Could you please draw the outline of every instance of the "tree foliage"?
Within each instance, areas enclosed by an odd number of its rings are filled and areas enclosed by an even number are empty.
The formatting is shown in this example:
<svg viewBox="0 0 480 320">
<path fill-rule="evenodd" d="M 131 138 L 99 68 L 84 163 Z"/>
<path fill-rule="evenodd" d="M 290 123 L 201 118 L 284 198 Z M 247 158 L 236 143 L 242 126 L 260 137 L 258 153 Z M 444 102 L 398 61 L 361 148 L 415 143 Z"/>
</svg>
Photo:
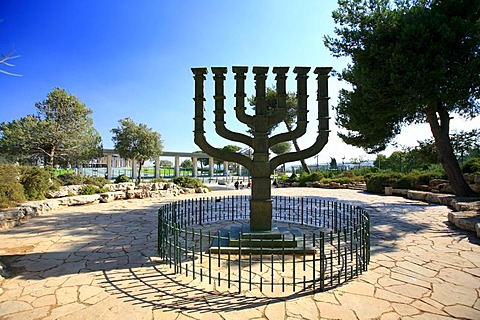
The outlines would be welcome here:
<svg viewBox="0 0 480 320">
<path fill-rule="evenodd" d="M 285 142 L 281 142 L 271 147 L 270 150 L 277 155 L 283 154 L 289 152 L 290 152 L 292 146 L 290 142 L 286 141 Z"/>
<path fill-rule="evenodd" d="M 291 143 L 287 141 L 283 142 L 281 142 L 271 147 L 270 150 L 277 155 L 283 154 L 291 151 L 291 147 L 292 147 Z M 284 162 L 282 169 L 283 167 L 283 172 L 287 171 L 286 170 L 286 166 Z"/>
<path fill-rule="evenodd" d="M 189 169 L 193 168 L 193 163 L 191 159 L 185 159 L 180 165 L 180 167 L 185 169 Z"/>
<path fill-rule="evenodd" d="M 113 134 L 112 140 L 114 143 L 114 147 L 121 157 L 129 159 L 133 159 L 137 161 L 139 165 L 137 179 L 137 183 L 141 183 L 141 171 L 145 161 L 160 155 L 163 149 L 163 142 L 159 133 L 149 128 L 144 124 L 138 124 L 129 118 L 120 119 L 119 121 L 120 126 L 111 130 Z"/>
<path fill-rule="evenodd" d="M 332 13 L 336 25 L 335 32 L 338 38 L 326 37 L 325 44 L 336 57 L 351 57 L 352 63 L 340 73 L 340 78 L 351 84 L 352 89 L 341 90 L 338 104 L 336 123 L 348 131 L 339 135 L 347 143 L 361 147 L 370 152 L 381 152 L 401 130 L 404 125 L 419 122 L 429 123 L 442 164 L 457 195 L 472 195 L 472 191 L 464 181 L 457 161 L 454 156 L 449 135 L 451 112 L 469 118 L 479 115 L 480 108 L 480 0 L 420 0 L 414 1 L 398 0 L 393 3 L 387 0 L 338 0 L 339 8 Z"/>
<path fill-rule="evenodd" d="M 67 93 L 64 89 L 56 88 L 48 94 L 46 100 L 36 103 L 37 115 L 30 115 L 8 123 L 4 122 L 0 123 L 0 149 L 5 156 L 20 162 L 29 162 L 41 160 L 48 165 L 68 165 L 78 161 L 90 160 L 102 155 L 101 137 L 93 126 L 93 122 L 89 115 L 93 112 L 75 96 Z"/>
<path fill-rule="evenodd" d="M 295 126 L 297 115 L 297 109 L 298 105 L 296 95 L 294 92 L 288 92 L 286 98 L 286 115 L 283 121 L 288 131 L 292 131 Z M 267 109 L 271 115 L 275 113 L 277 106 L 277 90 L 273 87 L 267 87 L 265 98 Z M 304 159 L 300 160 L 303 170 L 307 173 L 311 173 Z M 255 107 L 256 103 L 256 96 L 252 96 L 247 100 L 251 106 Z M 292 142 L 296 152 L 300 152 L 300 148 L 298 144 L 297 139 L 293 139 Z M 276 125 L 271 128 L 270 134 L 271 133 L 278 125 Z M 249 132 L 251 135 L 252 133 L 250 130 Z"/>
</svg>

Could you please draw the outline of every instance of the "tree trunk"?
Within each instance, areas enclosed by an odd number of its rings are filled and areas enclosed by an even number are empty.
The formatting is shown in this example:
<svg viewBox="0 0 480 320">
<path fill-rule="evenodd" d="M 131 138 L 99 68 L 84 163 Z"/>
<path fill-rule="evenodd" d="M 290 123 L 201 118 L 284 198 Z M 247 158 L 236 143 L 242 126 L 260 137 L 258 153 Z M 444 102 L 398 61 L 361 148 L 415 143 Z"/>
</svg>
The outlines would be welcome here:
<svg viewBox="0 0 480 320">
<path fill-rule="evenodd" d="M 448 112 L 442 104 L 441 102 L 430 104 L 425 112 L 429 124 L 434 138 L 435 143 L 443 169 L 444 169 L 450 184 L 455 195 L 461 197 L 467 197 L 476 196 L 476 195 L 467 183 L 464 178 L 458 162 L 454 154 L 449 135 L 449 127 L 450 117 Z"/>
<path fill-rule="evenodd" d="M 50 151 L 50 152 L 47 156 L 47 163 L 45 163 L 49 166 L 53 167 L 54 163 L 55 149 L 55 145 L 52 145 Z"/>
<path fill-rule="evenodd" d="M 300 161 L 303 169 L 305 173 L 309 174 L 311 173 L 304 159 L 301 159 Z M 293 139 L 292 142 L 296 151 L 296 152 L 300 152 L 300 149 L 296 139 Z M 291 132 L 292 130 L 292 128 L 290 124 L 285 121 L 286 122 L 284 122 L 288 131 Z"/>
<path fill-rule="evenodd" d="M 139 162 L 139 166 L 137 178 L 136 183 L 137 185 L 141 183 L 141 173 L 143 165 L 144 162 Z"/>
</svg>

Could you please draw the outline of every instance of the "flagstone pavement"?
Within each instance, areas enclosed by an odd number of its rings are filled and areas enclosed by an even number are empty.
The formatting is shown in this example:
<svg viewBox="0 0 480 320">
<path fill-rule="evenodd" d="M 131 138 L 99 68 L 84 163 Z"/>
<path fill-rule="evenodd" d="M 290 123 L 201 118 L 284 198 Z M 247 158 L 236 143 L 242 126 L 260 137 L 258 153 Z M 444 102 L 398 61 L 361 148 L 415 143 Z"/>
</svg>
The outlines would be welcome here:
<svg viewBox="0 0 480 320">
<path fill-rule="evenodd" d="M 480 319 L 480 242 L 475 236 L 451 226 L 446 219 L 450 208 L 398 197 L 373 195 L 354 190 L 332 190 L 303 188 L 273 189 L 279 195 L 319 196 L 355 204 L 367 209 L 371 216 L 371 260 L 369 270 L 350 282 L 326 292 L 310 293 L 299 292 L 280 297 L 261 296 L 246 292 L 242 295 L 232 294 L 212 290 L 207 284 L 188 281 L 172 272 L 168 267 L 159 263 L 156 251 L 157 211 L 160 204 L 171 199 L 120 200 L 111 203 L 65 208 L 33 219 L 18 227 L 0 232 L 0 255 L 13 275 L 0 283 L 0 319 L 191 319 L 226 320 L 259 319 Z M 247 194 L 250 190 L 212 192 L 210 195 Z"/>
</svg>

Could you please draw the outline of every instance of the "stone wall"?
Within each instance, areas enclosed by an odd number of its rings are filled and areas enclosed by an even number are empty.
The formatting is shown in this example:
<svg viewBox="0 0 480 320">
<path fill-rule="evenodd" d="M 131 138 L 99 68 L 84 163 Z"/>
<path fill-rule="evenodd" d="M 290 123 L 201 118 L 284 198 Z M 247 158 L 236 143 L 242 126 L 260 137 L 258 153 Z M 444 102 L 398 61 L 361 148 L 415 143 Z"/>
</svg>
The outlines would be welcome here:
<svg viewBox="0 0 480 320">
<path fill-rule="evenodd" d="M 33 217 L 41 215 L 46 212 L 54 211 L 62 207 L 88 204 L 95 203 L 105 203 L 117 200 L 139 198 L 175 197 L 182 194 L 193 193 L 206 193 L 210 191 L 205 188 L 190 189 L 180 187 L 172 183 L 145 183 L 135 186 L 135 183 L 120 183 L 118 184 L 108 184 L 103 187 L 111 191 L 98 194 L 90 195 L 78 195 L 78 191 L 84 186 L 67 186 L 63 187 L 57 192 L 48 194 L 49 199 L 36 201 L 32 201 L 22 204 L 17 207 L 8 209 L 0 212 L 0 230 L 7 229 L 24 223 Z"/>
<path fill-rule="evenodd" d="M 480 238 L 480 198 L 460 198 L 450 194 L 443 194 L 434 192 L 413 190 L 397 189 L 393 189 L 391 194 L 398 196 L 403 196 L 407 198 L 436 204 L 444 205 L 452 207 L 455 211 L 448 214 L 448 219 L 450 223 L 461 229 L 475 233 L 478 238 Z"/>
</svg>

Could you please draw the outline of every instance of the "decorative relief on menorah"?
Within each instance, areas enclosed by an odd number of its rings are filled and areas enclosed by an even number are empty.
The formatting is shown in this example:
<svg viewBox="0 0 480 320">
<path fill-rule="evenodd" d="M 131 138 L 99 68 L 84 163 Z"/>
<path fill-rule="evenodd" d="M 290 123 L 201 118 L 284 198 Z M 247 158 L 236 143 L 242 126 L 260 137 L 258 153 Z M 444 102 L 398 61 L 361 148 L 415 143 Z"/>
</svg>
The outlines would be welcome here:
<svg viewBox="0 0 480 320">
<path fill-rule="evenodd" d="M 269 149 L 277 143 L 298 139 L 307 132 L 307 80 L 310 67 L 295 67 L 293 71 L 296 75 L 297 91 L 297 122 L 294 130 L 269 136 L 271 128 L 285 119 L 287 111 L 286 100 L 287 96 L 286 87 L 287 73 L 290 67 L 275 67 L 271 70 L 276 76 L 277 106 L 272 110 L 266 105 L 266 81 L 269 67 L 252 67 L 255 83 L 256 106 L 254 115 L 247 115 L 245 104 L 245 81 L 248 67 L 233 66 L 232 70 L 235 75 L 236 87 L 235 98 L 236 102 L 235 111 L 237 119 L 251 129 L 252 136 L 227 129 L 224 118 L 225 112 L 224 103 L 225 99 L 224 90 L 224 83 L 227 67 L 212 67 L 215 90 L 214 98 L 215 104 L 214 112 L 215 118 L 214 123 L 216 133 L 225 139 L 245 144 L 254 150 L 252 159 L 244 155 L 215 148 L 206 141 L 204 126 L 204 84 L 208 68 L 192 68 L 195 84 L 195 94 L 194 141 L 204 152 L 216 158 L 237 163 L 246 167 L 252 177 L 252 184 L 250 208 L 250 231 L 269 231 L 272 227 L 271 173 L 281 164 L 311 157 L 319 153 L 327 143 L 329 133 L 328 98 L 328 79 L 331 68 L 327 67 L 318 67 L 313 71 L 317 76 L 318 126 L 318 134 L 315 142 L 309 147 L 299 152 L 291 152 L 275 156 L 270 159 Z"/>
</svg>

